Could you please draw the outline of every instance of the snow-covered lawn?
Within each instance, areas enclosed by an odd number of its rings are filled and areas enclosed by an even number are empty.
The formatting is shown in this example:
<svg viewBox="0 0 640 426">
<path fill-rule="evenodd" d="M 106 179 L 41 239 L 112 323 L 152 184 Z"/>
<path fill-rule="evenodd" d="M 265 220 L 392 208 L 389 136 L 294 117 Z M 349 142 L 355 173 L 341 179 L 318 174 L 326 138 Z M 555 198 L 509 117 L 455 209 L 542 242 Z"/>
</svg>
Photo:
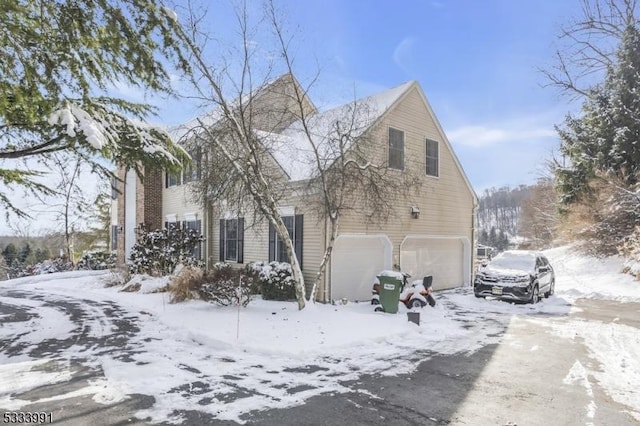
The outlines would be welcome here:
<svg viewBox="0 0 640 426">
<path fill-rule="evenodd" d="M 153 395 L 157 401 L 154 407 L 136 414 L 157 421 L 179 421 L 172 411 L 197 409 L 223 419 L 240 421 L 240 416 L 253 410 L 292 406 L 318 394 L 352 391 L 341 384 L 368 372 L 389 375 L 411 372 L 417 365 L 416 351 L 446 354 L 471 352 L 489 343 L 499 343 L 501 334 L 512 315 L 534 315 L 533 321 L 547 321 L 554 333 L 571 338 L 581 337 L 605 370 L 591 372 L 615 400 L 628 405 L 640 413 L 640 400 L 634 384 L 640 383 L 640 337 L 631 334 L 635 329 L 619 324 L 606 324 L 584 327 L 579 319 L 565 321 L 578 297 L 604 298 L 622 301 L 640 301 L 640 284 L 631 277 L 620 274 L 621 260 L 601 262 L 572 253 L 566 247 L 546 252 L 557 274 L 556 296 L 535 305 L 514 305 L 494 300 L 475 299 L 470 288 L 438 292 L 436 308 L 422 308 L 420 326 L 407 321 L 406 310 L 402 307 L 397 315 L 375 313 L 370 304 L 312 305 L 299 312 L 293 302 L 268 302 L 257 298 L 245 308 L 221 307 L 198 301 L 170 305 L 166 293 L 147 294 L 119 292 L 117 287 L 103 287 L 110 274 L 80 271 L 19 279 L 0 283 L 0 293 L 6 290 L 30 291 L 45 295 L 51 300 L 85 299 L 99 304 L 113 301 L 135 317 L 140 331 L 130 338 L 135 349 L 132 362 L 84 348 L 66 350 L 60 361 L 76 358 L 101 368 L 106 378 L 86 390 L 99 403 L 117 402 L 134 393 Z M 37 344 L 41 339 L 62 337 L 76 327 L 69 317 L 49 306 L 42 300 L 0 297 L 0 303 L 25 307 L 35 315 L 25 322 L 0 323 L 0 339 L 19 337 L 26 344 Z M 69 375 L 37 372 L 40 361 L 25 355 L 10 356 L 0 351 L 0 407 L 16 410 L 27 404 L 11 395 L 43 384 L 66 380 Z M 91 333 L 100 336 L 113 332 L 113 326 L 98 308 L 86 307 L 95 310 L 95 317 L 83 319 Z M 197 392 L 176 392 L 179 387 L 203 386 Z M 606 332 L 610 342 L 595 338 L 599 332 Z M 147 281 L 142 288 L 154 288 L 154 282 Z"/>
</svg>

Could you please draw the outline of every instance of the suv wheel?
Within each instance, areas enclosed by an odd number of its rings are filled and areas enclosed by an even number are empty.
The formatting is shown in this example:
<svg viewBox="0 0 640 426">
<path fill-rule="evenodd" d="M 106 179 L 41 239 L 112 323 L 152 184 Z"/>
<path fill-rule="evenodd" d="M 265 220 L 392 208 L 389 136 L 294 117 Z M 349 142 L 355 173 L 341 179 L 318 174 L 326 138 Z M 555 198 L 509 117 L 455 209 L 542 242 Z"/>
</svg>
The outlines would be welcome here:
<svg viewBox="0 0 640 426">
<path fill-rule="evenodd" d="M 533 289 L 531 295 L 531 299 L 530 297 L 529 303 L 534 304 L 538 303 L 540 299 L 539 290 L 539 288 L 537 284 L 536 284 Z"/>
<path fill-rule="evenodd" d="M 555 279 L 553 279 L 550 284 L 549 291 L 548 291 L 544 293 L 544 297 L 547 298 L 554 294 L 555 286 Z"/>
</svg>

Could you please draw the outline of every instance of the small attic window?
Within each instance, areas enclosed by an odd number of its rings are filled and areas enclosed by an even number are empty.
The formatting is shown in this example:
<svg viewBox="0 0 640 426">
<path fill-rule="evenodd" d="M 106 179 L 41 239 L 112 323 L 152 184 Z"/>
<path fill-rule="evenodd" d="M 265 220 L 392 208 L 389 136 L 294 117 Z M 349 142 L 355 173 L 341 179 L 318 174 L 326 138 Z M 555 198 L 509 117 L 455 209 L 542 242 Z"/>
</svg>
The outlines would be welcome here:
<svg viewBox="0 0 640 426">
<path fill-rule="evenodd" d="M 389 144 L 388 167 L 393 169 L 404 170 L 404 131 L 389 127 Z"/>
</svg>

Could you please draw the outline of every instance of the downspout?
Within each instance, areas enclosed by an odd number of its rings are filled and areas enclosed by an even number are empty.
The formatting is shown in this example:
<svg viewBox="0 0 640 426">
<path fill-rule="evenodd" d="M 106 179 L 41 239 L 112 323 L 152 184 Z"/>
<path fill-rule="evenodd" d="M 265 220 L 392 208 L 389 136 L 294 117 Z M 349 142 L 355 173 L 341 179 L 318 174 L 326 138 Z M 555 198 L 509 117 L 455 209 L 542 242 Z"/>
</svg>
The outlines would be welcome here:
<svg viewBox="0 0 640 426">
<path fill-rule="evenodd" d="M 202 228 L 204 231 L 204 240 L 202 244 L 204 256 L 205 269 L 209 270 L 209 249 L 210 231 L 208 223 L 209 223 L 209 210 L 207 206 L 207 202 L 205 200 L 203 211 L 203 224 Z"/>
<path fill-rule="evenodd" d="M 333 256 L 331 256 L 325 269 L 324 284 L 324 295 L 323 299 L 324 303 L 331 303 L 331 288 L 332 284 L 331 280 L 332 260 Z M 329 231 L 328 226 L 328 219 L 326 214 L 324 220 L 325 224 L 324 245 L 323 250 L 326 251 L 328 243 L 328 239 L 327 241 Z"/>
<path fill-rule="evenodd" d="M 477 245 L 476 241 L 477 229 L 476 231 L 477 216 L 477 212 L 479 207 L 474 196 L 473 203 L 472 213 L 471 240 L 471 257 L 470 274 L 470 278 L 469 282 L 471 287 L 473 287 L 474 277 L 475 269 L 474 271 L 477 250 L 476 249 Z"/>
</svg>

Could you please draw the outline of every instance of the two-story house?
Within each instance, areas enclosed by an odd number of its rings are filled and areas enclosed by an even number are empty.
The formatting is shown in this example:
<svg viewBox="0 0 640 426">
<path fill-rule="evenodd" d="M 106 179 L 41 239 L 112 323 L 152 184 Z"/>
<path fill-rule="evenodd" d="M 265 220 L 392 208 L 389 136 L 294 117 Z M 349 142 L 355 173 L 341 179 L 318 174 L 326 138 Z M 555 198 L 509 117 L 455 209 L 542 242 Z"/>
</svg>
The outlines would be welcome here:
<svg viewBox="0 0 640 426">
<path fill-rule="evenodd" d="M 470 285 L 473 265 L 474 220 L 477 198 L 448 140 L 418 83 L 409 82 L 358 101 L 366 105 L 371 116 L 360 136 L 368 141 L 371 158 L 399 174 L 411 172 L 421 177 L 421 186 L 400 200 L 395 200 L 389 219 L 383 222 L 372 223 L 351 210 L 342 217 L 331 260 L 318 288 L 317 299 L 324 302 L 341 299 L 369 300 L 375 275 L 382 270 L 397 267 L 415 277 L 433 274 L 435 290 Z M 198 254 L 209 263 L 222 261 L 240 266 L 253 261 L 287 261 L 281 242 L 266 220 L 248 228 L 242 215 L 221 209 L 207 209 L 195 202 L 189 186 L 199 177 L 197 165 L 175 176 L 157 171 L 151 172 L 142 183 L 131 173 L 120 172 L 123 183 L 117 202 L 118 208 L 118 249 L 120 261 L 124 261 L 135 241 L 136 230 L 142 227 L 150 230 L 174 222 L 201 231 L 207 240 Z M 312 178 L 309 168 L 288 149 L 273 152 L 273 158 L 279 165 L 292 190 L 279 209 L 292 238 L 307 286 L 314 282 L 329 239 L 328 218 L 321 217 L 303 193 L 295 190 L 298 184 Z M 285 75 L 261 89 L 252 101 L 263 105 L 258 110 L 270 112 L 253 122 L 257 131 L 269 131 L 286 143 L 294 143 L 301 126 L 287 104 L 292 87 L 297 83 L 291 75 Z M 306 110 L 320 119 L 339 116 L 346 106 L 319 113 L 309 100 Z M 215 112 L 204 117 L 215 125 L 217 118 Z M 181 129 L 174 129 L 174 138 L 179 138 Z"/>
</svg>

